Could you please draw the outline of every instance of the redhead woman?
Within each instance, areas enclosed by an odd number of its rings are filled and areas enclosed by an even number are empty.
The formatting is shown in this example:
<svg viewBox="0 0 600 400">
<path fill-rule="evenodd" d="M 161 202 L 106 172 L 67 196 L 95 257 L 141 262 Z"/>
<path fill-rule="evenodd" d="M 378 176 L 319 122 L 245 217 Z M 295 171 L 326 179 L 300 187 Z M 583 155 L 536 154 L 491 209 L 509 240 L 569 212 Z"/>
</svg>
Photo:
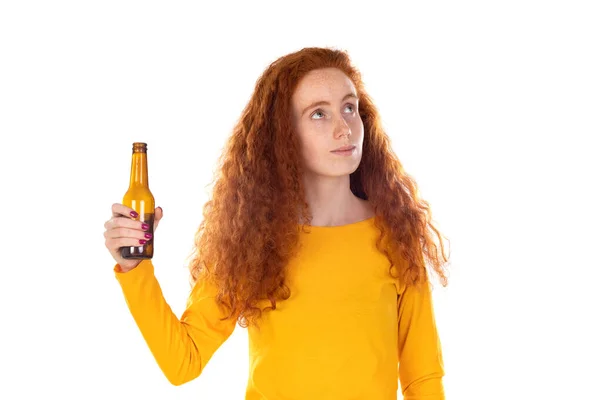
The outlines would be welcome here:
<svg viewBox="0 0 600 400">
<path fill-rule="evenodd" d="M 393 152 L 377 110 L 347 52 L 328 48 L 305 48 L 275 60 L 259 78 L 254 91 L 222 153 L 210 200 L 205 203 L 189 267 L 192 286 L 185 311 L 178 318 L 167 304 L 154 273 L 153 260 L 127 260 L 120 257 L 119 247 L 137 245 L 145 236 L 144 227 L 129 207 L 114 203 L 111 217 L 105 224 L 105 244 L 115 261 L 114 272 L 130 311 L 158 365 L 172 384 L 179 385 L 199 377 L 215 352 L 232 333 L 237 323 L 248 331 L 250 366 L 245 400 L 337 399 L 396 400 L 399 382 L 405 400 L 444 400 L 442 348 L 435 321 L 431 292 L 431 276 L 435 274 L 445 287 L 447 282 L 442 236 L 432 223 L 429 204 L 419 197 L 418 187 Z M 160 207 L 155 210 L 155 231 L 164 213 Z"/>
</svg>

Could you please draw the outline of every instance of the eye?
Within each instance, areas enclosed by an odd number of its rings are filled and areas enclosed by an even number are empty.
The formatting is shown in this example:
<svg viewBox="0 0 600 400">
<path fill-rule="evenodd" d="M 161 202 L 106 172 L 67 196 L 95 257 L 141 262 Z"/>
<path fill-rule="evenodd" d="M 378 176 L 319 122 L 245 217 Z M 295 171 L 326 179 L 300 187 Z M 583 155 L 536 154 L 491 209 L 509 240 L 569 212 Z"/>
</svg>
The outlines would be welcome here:
<svg viewBox="0 0 600 400">
<path fill-rule="evenodd" d="M 354 112 L 354 108 L 355 109 L 353 104 L 348 104 L 347 103 L 346 108 L 351 108 L 352 111 L 350 112 Z"/>
<path fill-rule="evenodd" d="M 322 110 L 318 109 L 320 110 L 316 110 L 311 116 L 312 117 L 318 114 L 323 114 Z M 322 118 L 318 118 L 316 119 L 320 119 Z"/>
</svg>

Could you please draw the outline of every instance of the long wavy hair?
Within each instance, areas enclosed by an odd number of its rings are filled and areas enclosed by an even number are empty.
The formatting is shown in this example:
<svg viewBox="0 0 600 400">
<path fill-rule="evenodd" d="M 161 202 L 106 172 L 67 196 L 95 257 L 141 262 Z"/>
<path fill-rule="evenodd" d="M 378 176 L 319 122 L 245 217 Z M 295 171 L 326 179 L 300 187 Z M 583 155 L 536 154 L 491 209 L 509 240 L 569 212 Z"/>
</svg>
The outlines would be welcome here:
<svg viewBox="0 0 600 400">
<path fill-rule="evenodd" d="M 448 260 L 440 233 L 432 223 L 429 203 L 421 199 L 414 179 L 408 175 L 392 150 L 390 140 L 384 131 L 378 111 L 365 89 L 358 69 L 354 67 L 346 51 L 329 48 L 309 47 L 281 57 L 271 63 L 257 81 L 252 95 L 235 126 L 219 159 L 214 178 L 212 196 L 204 205 L 202 221 L 196 233 L 189 266 L 192 285 L 201 277 L 214 283 L 218 290 L 215 300 L 229 316 L 224 319 L 235 317 L 242 328 L 258 322 L 263 311 L 276 308 L 276 302 L 289 298 L 290 291 L 286 284 L 286 265 L 299 249 L 299 227 L 309 230 L 311 217 L 302 182 L 302 168 L 299 141 L 292 128 L 291 97 L 300 80 L 311 70 L 330 67 L 342 70 L 354 83 L 359 99 L 359 113 L 364 125 L 364 141 L 360 165 L 350 176 L 350 189 L 357 197 L 368 200 L 375 212 L 375 223 L 381 233 L 375 245 L 390 260 L 390 274 L 408 285 L 428 282 L 425 258 L 444 286 L 448 285 L 444 266 Z M 268 300 L 272 306 L 262 309 L 257 306 L 260 300 Z M 401 275 L 395 275 L 395 271 L 402 271 Z"/>
</svg>

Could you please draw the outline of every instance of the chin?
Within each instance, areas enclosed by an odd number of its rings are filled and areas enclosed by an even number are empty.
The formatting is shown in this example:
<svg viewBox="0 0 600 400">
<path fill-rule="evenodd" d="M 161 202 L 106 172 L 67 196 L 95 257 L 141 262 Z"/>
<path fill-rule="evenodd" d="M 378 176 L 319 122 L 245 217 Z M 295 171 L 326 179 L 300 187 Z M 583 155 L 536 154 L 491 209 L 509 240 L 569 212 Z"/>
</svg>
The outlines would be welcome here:
<svg viewBox="0 0 600 400">
<path fill-rule="evenodd" d="M 348 176 L 354 172 L 355 172 L 358 167 L 358 164 L 357 166 L 353 168 L 349 168 L 329 170 L 321 170 L 315 174 L 330 177 L 339 177 Z"/>
<path fill-rule="evenodd" d="M 343 163 L 339 163 L 333 166 L 329 164 L 323 165 L 314 165 L 306 167 L 309 174 L 314 176 L 335 177 L 347 176 L 351 174 L 357 170 L 361 160 L 354 160 L 354 162 Z"/>
</svg>

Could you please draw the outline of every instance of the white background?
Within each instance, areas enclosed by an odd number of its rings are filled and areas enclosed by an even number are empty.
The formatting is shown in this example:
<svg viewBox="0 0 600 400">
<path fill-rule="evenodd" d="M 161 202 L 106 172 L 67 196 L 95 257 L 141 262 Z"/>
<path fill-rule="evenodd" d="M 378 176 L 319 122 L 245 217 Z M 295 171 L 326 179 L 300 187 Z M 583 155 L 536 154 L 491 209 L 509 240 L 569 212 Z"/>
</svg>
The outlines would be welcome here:
<svg viewBox="0 0 600 400">
<path fill-rule="evenodd" d="M 435 222 L 451 242 L 451 285 L 434 289 L 437 318 L 444 349 L 447 399 L 599 399 L 598 290 L 599 210 L 600 16 L 591 1 L 403 2 L 392 7 L 389 2 L 265 2 L 239 2 L 3 1 L 0 7 L 0 399 L 60 398 L 75 399 L 243 399 L 248 371 L 247 332 L 239 328 L 217 352 L 199 379 L 179 387 L 171 386 L 161 374 L 130 315 L 112 271 L 114 263 L 104 246 L 103 225 L 110 216 L 111 203 L 120 202 L 128 184 L 132 141 L 147 141 L 151 189 L 165 214 L 156 235 L 155 265 L 166 299 L 178 315 L 183 311 L 189 287 L 186 264 L 218 155 L 264 68 L 278 57 L 306 46 L 332 46 L 349 51 L 380 111 L 396 153 L 431 205 Z"/>
</svg>

